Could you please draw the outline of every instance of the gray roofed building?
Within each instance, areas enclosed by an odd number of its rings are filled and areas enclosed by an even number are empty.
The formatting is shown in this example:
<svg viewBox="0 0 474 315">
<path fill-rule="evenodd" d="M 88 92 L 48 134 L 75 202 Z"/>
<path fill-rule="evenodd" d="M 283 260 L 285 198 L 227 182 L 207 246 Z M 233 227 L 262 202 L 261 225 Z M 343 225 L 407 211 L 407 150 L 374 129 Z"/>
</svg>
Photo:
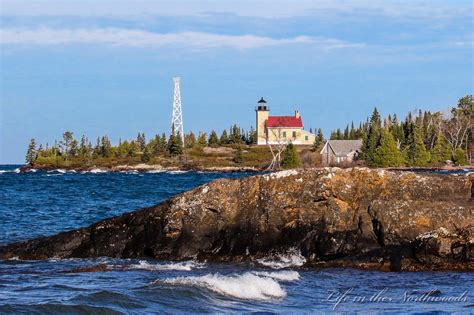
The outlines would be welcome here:
<svg viewBox="0 0 474 315">
<path fill-rule="evenodd" d="M 327 165 L 333 163 L 353 162 L 355 158 L 359 155 L 362 147 L 362 140 L 328 140 L 321 151 L 322 159 L 322 163 Z"/>
</svg>

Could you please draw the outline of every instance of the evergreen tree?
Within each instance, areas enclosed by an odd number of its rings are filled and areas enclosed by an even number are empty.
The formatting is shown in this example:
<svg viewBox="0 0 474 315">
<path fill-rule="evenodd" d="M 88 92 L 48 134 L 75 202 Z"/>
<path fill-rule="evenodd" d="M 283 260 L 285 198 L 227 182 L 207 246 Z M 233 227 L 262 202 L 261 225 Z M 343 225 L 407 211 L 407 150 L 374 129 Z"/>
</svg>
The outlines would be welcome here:
<svg viewBox="0 0 474 315">
<path fill-rule="evenodd" d="M 241 164 L 243 161 L 242 149 L 240 145 L 239 145 L 237 149 L 234 154 L 233 161 L 233 162 L 237 164 Z"/>
<path fill-rule="evenodd" d="M 168 146 L 168 151 L 171 156 L 179 155 L 183 153 L 183 149 L 182 147 L 183 145 L 180 133 L 179 131 L 175 136 L 174 126 L 173 125 L 172 132 L 169 138 L 167 148 Z"/>
<path fill-rule="evenodd" d="M 196 144 L 196 138 L 193 132 L 191 131 L 189 134 L 185 135 L 185 147 L 188 148 L 193 148 Z"/>
<path fill-rule="evenodd" d="M 248 137 L 248 143 L 246 144 L 256 144 L 257 142 L 257 131 L 251 126 Z"/>
<path fill-rule="evenodd" d="M 100 156 L 105 157 L 110 157 L 111 153 L 111 150 L 112 146 L 110 141 L 107 136 L 103 136 L 101 139 L 100 148 Z"/>
<path fill-rule="evenodd" d="M 380 144 L 376 149 L 373 158 L 373 166 L 382 167 L 395 167 L 399 166 L 403 164 L 403 159 L 402 155 L 397 146 L 392 134 L 387 130 L 383 129 L 381 133 Z"/>
<path fill-rule="evenodd" d="M 197 142 L 198 145 L 202 147 L 208 146 L 207 145 L 206 133 L 202 132 L 200 132 Z"/>
<path fill-rule="evenodd" d="M 212 130 L 209 137 L 208 142 L 209 146 L 213 147 L 217 147 L 219 144 L 219 140 L 217 135 L 215 131 L 213 130 Z"/>
<path fill-rule="evenodd" d="M 349 126 L 347 125 L 344 131 L 343 138 L 344 140 L 348 140 L 349 138 Z"/>
<path fill-rule="evenodd" d="M 160 143 L 160 153 L 165 153 L 167 150 L 167 141 L 166 134 L 164 133 L 162 133 Z"/>
<path fill-rule="evenodd" d="M 407 158 L 409 165 L 418 167 L 422 167 L 427 165 L 430 159 L 429 153 L 426 149 L 424 142 L 424 138 L 423 136 L 421 127 L 417 124 L 414 129 L 413 142 L 409 145 L 407 153 Z"/>
<path fill-rule="evenodd" d="M 318 146 L 321 146 L 325 141 L 321 128 L 318 128 L 316 138 L 317 143 L 318 141 Z"/>
<path fill-rule="evenodd" d="M 368 128 L 368 134 L 363 138 L 362 157 L 366 162 L 370 166 L 375 166 L 374 157 L 375 151 L 378 145 L 379 145 L 381 125 L 380 115 L 377 109 L 378 108 L 374 108 L 370 121 Z"/>
<path fill-rule="evenodd" d="M 37 156 L 36 146 L 36 142 L 34 138 L 30 140 L 30 143 L 27 150 L 26 159 L 25 157 L 26 163 L 28 163 L 29 165 L 33 165 L 35 160 L 36 160 Z"/>
<path fill-rule="evenodd" d="M 349 139 L 351 140 L 355 140 L 356 138 L 356 131 L 354 127 L 354 123 L 352 120 L 351 125 L 351 127 L 349 133 Z"/>
<path fill-rule="evenodd" d="M 229 143 L 232 144 L 240 144 L 242 141 L 241 136 L 241 132 L 240 128 L 236 125 L 234 124 L 231 128 L 229 139 Z"/>
<path fill-rule="evenodd" d="M 443 163 L 446 161 L 451 159 L 451 152 L 448 146 L 444 136 L 442 133 L 438 133 L 436 141 L 434 146 L 431 151 L 430 158 L 430 162 L 435 164 L 439 163 Z"/>
<path fill-rule="evenodd" d="M 142 156 L 141 157 L 141 161 L 145 163 L 149 162 L 151 158 L 150 156 L 150 152 L 149 151 L 148 146 L 145 146 L 143 150 Z"/>
<path fill-rule="evenodd" d="M 95 158 L 96 157 L 100 156 L 101 152 L 100 137 L 97 137 L 96 144 L 93 150 L 93 154 Z"/>
<path fill-rule="evenodd" d="M 145 134 L 143 133 L 138 133 L 136 141 L 139 147 L 139 150 L 143 152 L 143 149 L 144 151 L 146 145 Z"/>
<path fill-rule="evenodd" d="M 139 151 L 139 147 L 136 141 L 131 141 L 128 146 L 128 150 L 127 155 L 129 157 L 134 157 L 136 156 L 138 151 Z"/>
<path fill-rule="evenodd" d="M 228 134 L 227 135 L 227 130 L 224 129 L 220 137 L 220 141 L 219 139 L 220 145 L 225 145 L 229 143 Z"/>
<path fill-rule="evenodd" d="M 77 140 L 73 139 L 71 142 L 69 150 L 68 156 L 73 157 L 77 156 L 78 152 L 78 144 Z"/>
<path fill-rule="evenodd" d="M 65 131 L 63 135 L 63 139 L 60 143 L 62 150 L 62 152 L 66 158 L 66 160 L 69 154 L 69 151 L 71 143 L 73 140 L 73 133 L 69 131 Z"/>
<path fill-rule="evenodd" d="M 300 164 L 300 160 L 299 155 L 295 147 L 292 143 L 289 143 L 286 148 L 283 152 L 281 166 L 286 169 L 298 167 Z"/>
<path fill-rule="evenodd" d="M 455 152 L 455 164 L 459 166 L 465 165 L 468 164 L 467 158 L 466 155 L 466 151 L 465 151 L 460 147 L 458 147 Z"/>
<path fill-rule="evenodd" d="M 85 157 L 89 156 L 90 152 L 89 153 L 88 145 L 89 143 L 87 138 L 86 138 L 84 134 L 81 138 L 80 144 L 79 147 L 79 155 L 84 158 Z"/>
</svg>

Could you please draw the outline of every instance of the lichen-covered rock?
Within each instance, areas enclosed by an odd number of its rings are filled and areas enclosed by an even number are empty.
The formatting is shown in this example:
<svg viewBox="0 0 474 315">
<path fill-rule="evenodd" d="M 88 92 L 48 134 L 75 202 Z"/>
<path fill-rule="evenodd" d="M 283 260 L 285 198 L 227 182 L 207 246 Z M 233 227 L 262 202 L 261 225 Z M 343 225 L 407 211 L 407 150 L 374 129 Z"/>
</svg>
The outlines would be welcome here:
<svg viewBox="0 0 474 315">
<path fill-rule="evenodd" d="M 99 222 L 87 228 L 0 247 L 0 258 L 42 259 L 52 257 L 148 257 L 177 260 L 194 258 L 221 261 L 255 260 L 274 252 L 296 247 L 305 258 L 308 266 L 324 267 L 329 266 L 354 267 L 387 270 L 447 270 L 474 270 L 474 224 L 472 187 L 474 175 L 442 175 L 357 168 L 350 169 L 326 168 L 324 169 L 292 170 L 232 180 L 221 179 L 176 196 L 154 207 L 143 209 Z"/>
</svg>

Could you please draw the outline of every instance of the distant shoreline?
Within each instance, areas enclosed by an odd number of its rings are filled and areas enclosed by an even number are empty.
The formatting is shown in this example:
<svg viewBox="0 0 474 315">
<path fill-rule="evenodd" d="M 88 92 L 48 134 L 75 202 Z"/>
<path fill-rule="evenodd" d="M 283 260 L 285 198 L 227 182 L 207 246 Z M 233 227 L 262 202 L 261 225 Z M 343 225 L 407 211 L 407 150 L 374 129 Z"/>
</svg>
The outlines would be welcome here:
<svg viewBox="0 0 474 315">
<path fill-rule="evenodd" d="M 24 165 L 20 167 L 20 172 L 27 172 L 33 169 L 37 170 L 50 171 L 61 169 L 80 172 L 82 171 L 101 170 L 109 172 L 121 172 L 134 171 L 138 172 L 161 171 L 165 172 L 168 171 L 194 171 L 217 172 L 261 172 L 265 170 L 261 169 L 258 169 L 254 167 L 236 166 L 208 167 L 196 167 L 190 168 L 173 166 L 167 167 L 160 165 L 137 164 L 135 165 L 119 165 L 110 167 L 104 166 L 71 167 L 56 167 L 48 165 Z"/>
<path fill-rule="evenodd" d="M 264 172 L 266 169 L 260 169 L 255 167 L 239 166 L 202 167 L 184 167 L 170 166 L 166 167 L 156 164 L 149 165 L 149 164 L 140 163 L 135 165 L 119 165 L 110 167 L 104 166 L 71 167 L 56 167 L 48 165 L 26 165 L 20 166 L 20 172 L 27 172 L 33 169 L 35 170 L 50 171 L 61 169 L 80 172 L 84 171 L 99 170 L 110 172 L 140 172 L 161 171 L 165 172 L 174 171 L 219 172 Z M 381 170 L 398 171 L 428 172 L 431 171 L 447 171 L 470 170 L 474 171 L 474 165 L 467 165 L 465 166 L 455 166 L 433 167 L 402 167 L 376 168 Z M 365 166 L 333 166 L 331 167 L 340 168 L 365 167 Z M 323 169 L 327 167 L 312 167 L 312 169 Z"/>
</svg>

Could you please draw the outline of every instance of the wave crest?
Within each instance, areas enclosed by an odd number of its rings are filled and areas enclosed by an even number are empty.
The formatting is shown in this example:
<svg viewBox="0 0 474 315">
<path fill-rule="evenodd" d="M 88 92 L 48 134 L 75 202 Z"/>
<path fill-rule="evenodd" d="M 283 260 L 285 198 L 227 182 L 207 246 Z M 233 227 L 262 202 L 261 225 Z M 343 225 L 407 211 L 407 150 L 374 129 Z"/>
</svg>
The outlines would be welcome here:
<svg viewBox="0 0 474 315">
<path fill-rule="evenodd" d="M 286 297 L 287 293 L 274 278 L 265 276 L 259 276 L 251 272 L 238 275 L 233 275 L 209 274 L 198 277 L 181 277 L 166 279 L 163 282 L 167 284 L 176 285 L 188 285 L 202 287 L 222 295 L 229 296 L 241 299 L 258 300 L 280 299 Z"/>
<path fill-rule="evenodd" d="M 192 261 L 178 262 L 174 263 L 162 264 L 153 264 L 148 262 L 144 260 L 140 260 L 138 264 L 133 264 L 126 267 L 129 269 L 140 269 L 152 271 L 162 271 L 169 270 L 186 271 L 190 271 L 194 269 L 204 268 L 205 264 L 200 262 Z"/>
</svg>

